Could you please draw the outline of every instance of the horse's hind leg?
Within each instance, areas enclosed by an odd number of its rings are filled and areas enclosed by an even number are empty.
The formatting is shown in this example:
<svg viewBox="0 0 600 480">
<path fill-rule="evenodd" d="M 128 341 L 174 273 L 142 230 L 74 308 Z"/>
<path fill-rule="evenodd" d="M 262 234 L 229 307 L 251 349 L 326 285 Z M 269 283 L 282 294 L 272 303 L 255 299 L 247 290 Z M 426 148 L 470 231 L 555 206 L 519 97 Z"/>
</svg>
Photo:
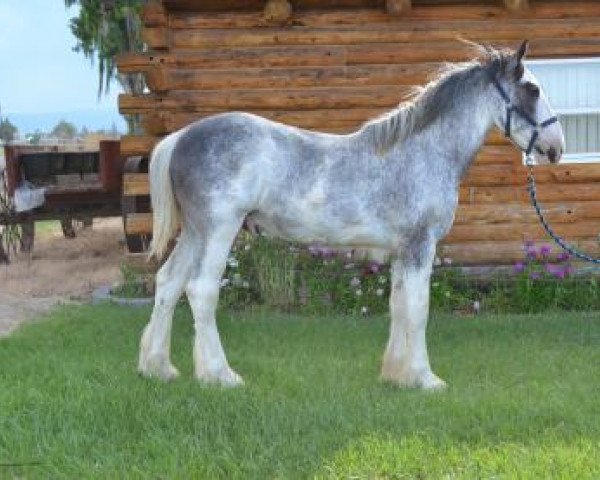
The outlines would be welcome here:
<svg viewBox="0 0 600 480">
<path fill-rule="evenodd" d="M 151 318 L 144 330 L 141 341 L 138 370 L 143 376 L 156 377 L 167 380 L 177 377 L 179 371 L 170 363 L 170 345 L 172 318 L 176 304 L 182 293 L 185 285 L 188 280 L 194 256 L 192 241 L 183 233 L 175 248 L 167 260 L 157 273 L 156 278 L 156 287 L 155 302 Z"/>
<path fill-rule="evenodd" d="M 208 383 L 216 383 L 226 386 L 235 386 L 243 384 L 241 377 L 230 368 L 225 355 L 217 328 L 215 315 L 219 294 L 220 283 L 231 246 L 242 224 L 243 218 L 232 217 L 227 220 L 219 222 L 206 236 L 201 260 L 195 265 L 186 288 L 186 292 L 194 315 L 195 329 L 194 354 L 195 374 L 198 379 Z"/>
</svg>

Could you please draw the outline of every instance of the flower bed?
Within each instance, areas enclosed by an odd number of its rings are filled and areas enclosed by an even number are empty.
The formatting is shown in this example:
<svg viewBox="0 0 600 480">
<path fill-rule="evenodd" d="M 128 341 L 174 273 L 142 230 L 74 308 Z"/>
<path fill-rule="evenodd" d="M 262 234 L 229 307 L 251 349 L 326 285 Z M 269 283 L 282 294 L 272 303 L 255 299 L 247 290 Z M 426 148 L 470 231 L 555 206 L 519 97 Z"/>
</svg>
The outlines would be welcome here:
<svg viewBox="0 0 600 480">
<path fill-rule="evenodd" d="M 288 311 L 358 313 L 365 315 L 387 311 L 389 294 L 389 264 L 366 259 L 358 252 L 350 250 L 338 251 L 322 246 L 314 245 L 307 248 L 259 237 L 242 234 L 232 250 L 222 282 L 222 304 L 235 308 L 241 308 L 251 305 L 260 305 Z M 511 274 L 496 274 L 484 280 L 472 278 L 451 267 L 451 259 L 441 259 L 434 270 L 431 286 L 431 310 L 468 314 L 476 314 L 483 310 L 490 312 L 536 312 L 555 309 L 574 310 L 600 309 L 600 292 L 597 278 L 590 276 L 578 276 L 568 254 L 563 253 L 553 254 L 548 244 L 537 247 L 531 243 L 525 243 L 523 260 L 515 264 Z"/>
</svg>

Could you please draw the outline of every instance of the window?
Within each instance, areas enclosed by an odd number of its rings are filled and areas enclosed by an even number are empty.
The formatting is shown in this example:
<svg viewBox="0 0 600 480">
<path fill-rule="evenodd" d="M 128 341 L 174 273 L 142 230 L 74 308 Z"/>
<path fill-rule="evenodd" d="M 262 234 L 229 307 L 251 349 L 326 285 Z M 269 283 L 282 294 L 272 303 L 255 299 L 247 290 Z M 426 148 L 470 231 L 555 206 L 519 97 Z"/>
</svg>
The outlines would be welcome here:
<svg viewBox="0 0 600 480">
<path fill-rule="evenodd" d="M 576 58 L 568 59 L 529 60 L 525 64 L 537 78 L 557 113 L 565 134 L 566 150 L 562 161 L 567 163 L 572 162 L 600 162 L 600 58 Z"/>
</svg>

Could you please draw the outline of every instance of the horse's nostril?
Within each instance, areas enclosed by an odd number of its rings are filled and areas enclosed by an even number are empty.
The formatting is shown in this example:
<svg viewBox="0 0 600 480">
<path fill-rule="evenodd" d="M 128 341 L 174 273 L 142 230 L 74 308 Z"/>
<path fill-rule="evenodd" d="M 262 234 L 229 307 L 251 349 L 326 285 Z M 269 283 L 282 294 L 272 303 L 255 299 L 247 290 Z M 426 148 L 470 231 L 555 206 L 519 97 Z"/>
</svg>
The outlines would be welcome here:
<svg viewBox="0 0 600 480">
<path fill-rule="evenodd" d="M 555 163 L 558 159 L 557 151 L 554 147 L 550 147 L 547 152 L 547 155 L 550 161 L 550 162 Z"/>
</svg>

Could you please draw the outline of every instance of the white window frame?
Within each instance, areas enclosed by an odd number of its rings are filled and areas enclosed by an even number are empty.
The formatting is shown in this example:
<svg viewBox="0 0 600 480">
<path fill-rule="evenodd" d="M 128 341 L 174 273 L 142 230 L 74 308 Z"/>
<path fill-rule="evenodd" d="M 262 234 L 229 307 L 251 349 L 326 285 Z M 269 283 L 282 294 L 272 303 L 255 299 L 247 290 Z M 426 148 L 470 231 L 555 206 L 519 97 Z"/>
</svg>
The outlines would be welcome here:
<svg viewBox="0 0 600 480">
<path fill-rule="evenodd" d="M 574 64 L 600 64 L 600 57 L 583 57 L 581 58 L 563 58 L 541 59 L 529 59 L 525 60 L 525 65 L 564 65 L 566 66 Z M 561 163 L 596 163 L 600 162 L 600 151 L 596 152 L 574 153 L 566 153 L 562 156 Z M 600 104 L 596 107 L 555 108 L 557 115 L 569 116 L 593 114 L 600 114 Z M 545 88 L 542 81 L 542 89 Z M 525 154 L 522 159 L 525 161 Z M 600 82 L 600 77 L 597 81 Z"/>
</svg>

